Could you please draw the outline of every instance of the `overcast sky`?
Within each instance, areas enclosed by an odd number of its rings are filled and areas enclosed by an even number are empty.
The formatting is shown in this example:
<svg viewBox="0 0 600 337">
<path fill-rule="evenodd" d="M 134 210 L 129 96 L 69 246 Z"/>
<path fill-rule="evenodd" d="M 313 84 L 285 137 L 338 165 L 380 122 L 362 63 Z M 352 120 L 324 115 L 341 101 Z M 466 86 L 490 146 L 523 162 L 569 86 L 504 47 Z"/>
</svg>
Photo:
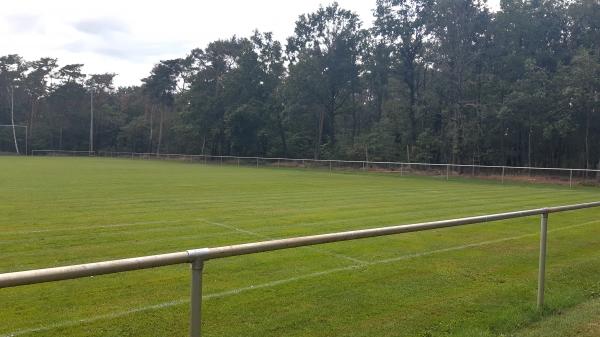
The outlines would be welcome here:
<svg viewBox="0 0 600 337">
<path fill-rule="evenodd" d="M 147 76 L 153 65 L 160 60 L 182 57 L 190 50 L 196 47 L 204 48 L 210 41 L 235 35 L 248 37 L 254 29 L 274 32 L 276 38 L 283 41 L 292 33 L 298 15 L 314 11 L 321 4 L 327 5 L 331 1 L 317 0 L 111 0 L 86 1 L 81 0 L 18 0 L 14 1 L 3 1 L 0 13 L 0 55 L 17 53 L 29 60 L 47 56 L 59 59 L 60 66 L 71 63 L 85 63 L 85 73 L 115 72 L 119 74 L 116 80 L 118 85 L 140 84 L 140 79 Z M 366 26 L 370 26 L 375 0 L 337 0 L 342 7 L 353 10 L 361 16 Z M 496 8 L 500 0 L 489 0 L 490 6 Z"/>
</svg>

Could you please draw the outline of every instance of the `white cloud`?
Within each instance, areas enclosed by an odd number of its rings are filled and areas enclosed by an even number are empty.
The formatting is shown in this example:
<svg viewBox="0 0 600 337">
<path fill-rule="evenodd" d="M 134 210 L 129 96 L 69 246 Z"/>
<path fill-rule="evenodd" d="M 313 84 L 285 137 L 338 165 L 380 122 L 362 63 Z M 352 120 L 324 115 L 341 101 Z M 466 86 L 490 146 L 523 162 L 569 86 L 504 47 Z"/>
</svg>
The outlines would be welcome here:
<svg viewBox="0 0 600 337">
<path fill-rule="evenodd" d="M 61 65 L 72 63 L 85 63 L 84 71 L 89 73 L 112 72 L 118 73 L 117 81 L 118 85 L 138 84 L 140 79 L 147 76 L 153 65 L 160 60 L 185 56 L 188 51 L 196 47 L 204 47 L 211 41 L 221 38 L 228 38 L 233 35 L 248 36 L 255 29 L 274 32 L 275 38 L 283 40 L 293 33 L 294 23 L 300 14 L 314 11 L 321 3 L 327 5 L 330 1 L 316 0 L 219 0 L 148 0 L 144 1 L 127 0 L 80 1 L 74 0 L 17 0 L 4 3 L 0 15 L 0 54 L 17 53 L 30 60 L 46 56 L 58 58 Z M 359 13 L 368 26 L 372 20 L 372 11 L 376 0 L 338 0 L 341 6 Z M 493 7 L 497 7 L 498 0 L 492 0 Z"/>
</svg>

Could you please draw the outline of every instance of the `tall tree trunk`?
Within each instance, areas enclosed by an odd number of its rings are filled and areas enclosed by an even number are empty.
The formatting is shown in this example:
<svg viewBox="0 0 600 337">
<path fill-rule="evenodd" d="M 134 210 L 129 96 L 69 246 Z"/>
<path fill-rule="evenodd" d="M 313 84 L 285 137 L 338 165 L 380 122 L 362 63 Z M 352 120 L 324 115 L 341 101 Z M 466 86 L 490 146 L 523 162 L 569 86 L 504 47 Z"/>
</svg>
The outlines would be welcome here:
<svg viewBox="0 0 600 337">
<path fill-rule="evenodd" d="M 154 109 L 153 105 L 150 109 L 150 123 L 149 142 L 149 146 L 148 153 L 152 153 L 153 151 L 153 119 Z"/>
<path fill-rule="evenodd" d="M 14 119 L 14 87 L 11 87 L 11 119 L 13 136 L 16 153 L 18 154 L 20 153 L 16 136 L 16 131 Z"/>
<path fill-rule="evenodd" d="M 590 124 L 590 115 L 589 110 L 586 115 L 585 137 L 585 167 L 586 169 L 590 169 L 590 151 L 589 144 Z"/>
<path fill-rule="evenodd" d="M 384 97 L 383 93 L 379 92 L 378 92 L 376 97 L 376 121 L 378 122 L 381 120 L 383 112 Z"/>
<path fill-rule="evenodd" d="M 321 110 L 319 114 L 319 118 L 317 132 L 317 140 L 315 146 L 314 159 L 318 160 L 319 158 L 320 160 L 320 150 L 322 139 L 324 124 L 325 115 L 325 111 Z"/>
<path fill-rule="evenodd" d="M 356 105 L 356 100 L 354 92 L 352 94 L 352 129 L 351 140 L 351 144 L 354 145 L 356 136 L 357 136 L 358 123 L 358 119 Z"/>
<path fill-rule="evenodd" d="M 333 147 L 336 143 L 335 124 L 336 101 L 334 93 L 332 94 L 330 102 L 329 109 L 327 116 L 329 120 L 330 142 Z"/>
<path fill-rule="evenodd" d="M 277 122 L 279 134 L 282 144 L 283 155 L 286 156 L 288 151 L 287 148 L 287 142 L 285 132 L 281 115 L 277 112 Z"/>
<path fill-rule="evenodd" d="M 28 126 L 27 131 L 27 136 L 30 140 L 31 139 L 33 134 L 33 126 L 35 115 L 35 104 L 37 101 L 36 99 L 31 101 L 31 109 L 29 119 L 27 125 Z"/>
<path fill-rule="evenodd" d="M 416 119 L 415 115 L 416 95 L 416 89 L 414 83 L 414 79 L 410 81 L 412 81 L 412 85 L 409 86 L 409 92 L 410 96 L 409 101 L 410 101 L 409 112 L 409 128 L 410 126 L 409 135 L 409 144 L 414 145 L 416 141 Z"/>
<path fill-rule="evenodd" d="M 159 108 L 160 112 L 159 132 L 158 138 L 157 151 L 157 155 L 159 155 L 160 154 L 161 146 L 163 135 L 164 114 L 164 108 L 162 107 Z"/>
<path fill-rule="evenodd" d="M 531 167 L 532 167 L 532 126 L 530 125 L 528 133 L 528 166 Z"/>
</svg>

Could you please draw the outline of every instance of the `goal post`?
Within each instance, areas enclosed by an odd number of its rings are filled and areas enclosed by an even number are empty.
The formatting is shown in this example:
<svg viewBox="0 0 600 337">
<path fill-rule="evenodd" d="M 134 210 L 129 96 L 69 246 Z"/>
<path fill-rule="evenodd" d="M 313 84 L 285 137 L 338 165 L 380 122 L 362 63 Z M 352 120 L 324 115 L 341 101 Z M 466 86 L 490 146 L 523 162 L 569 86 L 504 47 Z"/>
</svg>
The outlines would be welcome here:
<svg viewBox="0 0 600 337">
<path fill-rule="evenodd" d="M 28 155 L 29 151 L 28 136 L 28 126 L 22 125 L 2 124 L 0 126 L 0 130 L 8 130 L 10 134 L 7 137 L 7 139 L 10 138 L 10 145 L 4 146 L 0 148 L 0 152 L 6 151 L 11 147 L 17 155 L 23 154 L 22 153 L 23 148 L 19 145 L 19 141 L 17 137 L 17 130 L 24 130 L 24 136 L 18 138 L 24 138 L 24 154 Z"/>
</svg>

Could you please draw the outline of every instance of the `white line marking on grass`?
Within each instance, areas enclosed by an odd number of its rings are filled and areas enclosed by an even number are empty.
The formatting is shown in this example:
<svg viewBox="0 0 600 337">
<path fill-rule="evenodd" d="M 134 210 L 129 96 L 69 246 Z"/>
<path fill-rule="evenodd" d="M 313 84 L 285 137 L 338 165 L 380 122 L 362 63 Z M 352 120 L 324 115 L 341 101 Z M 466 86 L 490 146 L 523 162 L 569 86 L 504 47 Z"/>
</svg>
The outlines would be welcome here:
<svg viewBox="0 0 600 337">
<path fill-rule="evenodd" d="M 391 263 L 448 252 L 463 250 L 473 248 L 526 238 L 539 236 L 539 232 L 493 240 L 485 241 L 469 244 L 401 256 L 393 258 L 378 260 L 350 266 L 331 269 L 265 283 L 211 294 L 203 295 L 203 300 L 233 296 L 249 291 L 273 287 L 306 279 L 318 277 L 335 273 L 360 269 L 372 266 Z M 0 337 L 14 337 L 34 333 L 47 331 L 75 326 L 82 324 L 92 323 L 103 320 L 110 320 L 137 313 L 155 310 L 177 306 L 189 303 L 189 298 L 160 303 L 153 305 L 136 308 L 125 311 L 108 314 L 100 315 L 84 319 L 67 321 L 45 326 L 20 330 L 4 335 L 0 335 Z M 600 222 L 600 220 L 596 220 L 580 224 L 563 227 L 547 231 L 550 232 L 558 232 L 580 227 Z"/>
<path fill-rule="evenodd" d="M 84 226 L 61 228 L 55 228 L 35 230 L 25 231 L 17 231 L 5 232 L 2 234 L 31 234 L 40 233 L 70 231 L 89 230 L 106 228 L 110 228 L 127 227 L 147 225 L 160 224 L 172 224 L 185 222 L 190 220 L 168 220 L 166 221 L 157 221 L 137 222 L 116 224 L 96 225 Z"/>
<path fill-rule="evenodd" d="M 197 219 L 213 225 L 223 228 L 228 229 L 263 239 L 272 240 L 276 238 L 268 236 L 255 232 L 246 230 L 230 225 L 215 222 L 202 219 Z M 304 247 L 304 248 L 336 257 L 344 259 L 355 263 L 362 264 L 367 264 L 368 262 L 358 259 L 342 254 L 337 253 L 327 250 L 311 246 L 309 247 Z"/>
</svg>

